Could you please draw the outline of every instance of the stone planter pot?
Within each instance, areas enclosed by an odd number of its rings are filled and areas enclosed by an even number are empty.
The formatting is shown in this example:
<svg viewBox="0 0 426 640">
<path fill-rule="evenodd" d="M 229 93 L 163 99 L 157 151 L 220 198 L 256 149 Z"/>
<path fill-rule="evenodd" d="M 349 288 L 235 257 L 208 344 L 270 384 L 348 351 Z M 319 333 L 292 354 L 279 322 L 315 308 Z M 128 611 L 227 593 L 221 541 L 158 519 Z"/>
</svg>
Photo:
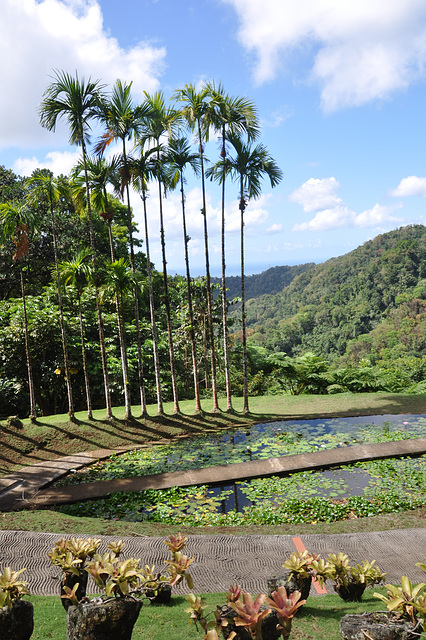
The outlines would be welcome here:
<svg viewBox="0 0 426 640">
<path fill-rule="evenodd" d="M 146 590 L 146 596 L 151 599 L 151 603 L 156 604 L 167 604 L 170 602 L 172 593 L 172 587 L 168 584 L 164 584 L 159 588 L 156 597 L 153 590 Z"/>
<path fill-rule="evenodd" d="M 13 604 L 12 608 L 0 608 L 0 636 L 1 640 L 29 640 L 33 632 L 34 625 L 33 618 L 33 603 L 22 600 L 16 600 Z"/>
<path fill-rule="evenodd" d="M 419 638 L 422 628 L 420 623 L 414 624 L 397 616 L 394 612 L 374 612 L 373 613 L 357 614 L 350 614 L 346 615 L 341 619 L 340 626 L 340 632 L 344 640 L 366 640 L 366 638 L 373 640 L 414 640 Z"/>
<path fill-rule="evenodd" d="M 222 619 L 226 619 L 228 623 L 227 627 L 222 627 L 221 630 L 224 640 L 228 640 L 227 639 L 233 630 L 235 633 L 235 640 L 253 640 L 253 637 L 248 629 L 235 625 L 233 621 L 237 614 L 232 608 L 227 605 L 218 606 L 217 609 Z M 277 626 L 279 623 L 278 617 L 275 611 L 271 611 L 271 613 L 263 619 L 261 627 L 262 631 L 262 640 L 278 640 L 281 634 L 281 632 L 277 630 Z M 263 607 L 260 609 L 264 609 L 268 607 Z"/>
<path fill-rule="evenodd" d="M 61 596 L 65 594 L 64 586 L 68 587 L 71 589 L 75 586 L 76 582 L 80 584 L 77 590 L 76 595 L 79 601 L 86 596 L 88 577 L 88 573 L 84 570 L 77 575 L 72 573 L 66 573 L 63 578 L 61 584 Z M 65 598 L 61 598 L 61 602 L 66 612 L 71 605 L 71 601 Z"/>
<path fill-rule="evenodd" d="M 142 601 L 129 597 L 124 597 L 98 603 L 96 601 L 70 606 L 67 612 L 67 640 L 131 640 L 132 632 L 142 606 Z"/>
<path fill-rule="evenodd" d="M 310 592 L 312 581 L 312 577 L 310 576 L 304 578 L 290 571 L 285 571 L 282 576 L 273 576 L 267 580 L 268 592 L 269 598 L 274 590 L 275 591 L 279 586 L 284 586 L 288 594 L 292 593 L 295 591 L 301 591 L 301 599 L 307 600 Z"/>
<path fill-rule="evenodd" d="M 364 592 L 366 588 L 366 584 L 360 583 L 349 583 L 348 586 L 337 584 L 334 585 L 334 589 L 339 596 L 346 602 L 357 602 L 361 601 Z"/>
</svg>

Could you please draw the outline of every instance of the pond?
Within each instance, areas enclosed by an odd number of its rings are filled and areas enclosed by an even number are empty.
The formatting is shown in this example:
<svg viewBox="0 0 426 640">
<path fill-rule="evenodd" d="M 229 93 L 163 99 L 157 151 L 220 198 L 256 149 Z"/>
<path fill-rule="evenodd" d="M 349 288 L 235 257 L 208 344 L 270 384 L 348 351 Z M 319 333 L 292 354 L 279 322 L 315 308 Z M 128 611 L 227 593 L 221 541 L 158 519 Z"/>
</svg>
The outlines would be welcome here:
<svg viewBox="0 0 426 640">
<path fill-rule="evenodd" d="M 160 491 L 129 492 L 125 494 L 115 494 L 106 499 L 66 506 L 59 508 L 68 513 L 109 517 L 131 520 L 164 520 L 176 518 L 188 521 L 200 518 L 204 521 L 215 520 L 218 513 L 225 520 L 261 508 L 263 513 L 280 510 L 284 504 L 315 500 L 344 502 L 359 497 L 358 502 L 378 498 L 386 491 L 410 498 L 424 496 L 425 458 L 408 461 L 400 460 L 358 464 L 336 470 L 298 473 L 282 478 L 263 478 L 221 487 L 193 487 Z M 400 415 L 288 421 L 258 424 L 247 428 L 182 439 L 170 444 L 132 451 L 98 463 L 65 479 L 61 484 L 134 476 L 188 469 L 308 452 L 363 443 L 426 437 L 426 416 Z M 409 482 L 401 485 L 403 478 L 409 478 Z"/>
</svg>

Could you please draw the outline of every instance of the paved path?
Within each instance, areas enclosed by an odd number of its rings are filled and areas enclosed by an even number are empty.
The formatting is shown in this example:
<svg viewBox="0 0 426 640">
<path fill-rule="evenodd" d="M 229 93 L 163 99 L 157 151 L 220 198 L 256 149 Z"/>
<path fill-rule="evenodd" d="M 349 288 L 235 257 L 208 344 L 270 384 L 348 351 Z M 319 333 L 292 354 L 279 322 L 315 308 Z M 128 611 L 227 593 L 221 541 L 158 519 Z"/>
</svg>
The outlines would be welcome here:
<svg viewBox="0 0 426 640">
<path fill-rule="evenodd" d="M 299 537 L 284 535 L 260 535 L 240 536 L 226 535 L 188 536 L 187 554 L 196 558 L 189 571 L 194 579 L 194 593 L 222 592 L 227 590 L 231 584 L 241 584 L 244 589 L 254 594 L 265 591 L 267 578 L 276 575 L 280 575 L 282 564 L 289 555 L 302 545 L 310 551 L 326 556 L 330 553 L 346 552 L 349 556 L 351 564 L 374 559 L 382 570 L 388 573 L 387 580 L 392 583 L 399 583 L 401 575 L 406 575 L 415 583 L 425 581 L 425 574 L 415 566 L 415 562 L 424 561 L 426 550 L 426 528 L 355 534 L 327 535 L 303 535 Z M 47 595 L 56 595 L 59 589 L 59 569 L 51 565 L 47 555 L 55 542 L 61 538 L 60 534 L 13 531 L 0 531 L 0 567 L 10 566 L 15 570 L 26 567 L 27 571 L 21 577 L 28 581 L 32 594 Z M 159 569 L 169 554 L 163 542 L 164 538 L 154 537 L 127 537 L 122 556 L 142 558 L 142 564 L 155 564 Z M 102 540 L 101 551 L 105 551 L 107 543 L 118 538 L 109 536 L 100 536 Z M 186 586 L 178 586 L 177 593 L 187 593 Z M 314 587 L 311 594 L 316 595 Z M 330 584 L 328 590 L 333 592 Z"/>
</svg>

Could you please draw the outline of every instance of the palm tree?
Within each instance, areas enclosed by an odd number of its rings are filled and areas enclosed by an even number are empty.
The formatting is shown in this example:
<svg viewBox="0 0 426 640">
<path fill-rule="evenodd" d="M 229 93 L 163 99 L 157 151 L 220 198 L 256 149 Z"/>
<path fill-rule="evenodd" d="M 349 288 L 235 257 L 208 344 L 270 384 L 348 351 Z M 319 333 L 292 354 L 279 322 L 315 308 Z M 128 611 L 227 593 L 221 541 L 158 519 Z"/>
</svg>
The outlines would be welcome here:
<svg viewBox="0 0 426 640">
<path fill-rule="evenodd" d="M 264 145 L 260 144 L 253 148 L 249 142 L 244 143 L 241 138 L 231 134 L 228 138 L 234 149 L 235 155 L 225 158 L 226 172 L 230 174 L 231 178 L 239 182 L 239 207 L 241 214 L 241 225 L 240 229 L 241 245 L 241 310 L 244 392 L 244 413 L 249 413 L 248 396 L 248 381 L 245 312 L 244 270 L 244 213 L 249 200 L 261 196 L 261 182 L 263 177 L 268 177 L 272 188 L 282 180 L 282 172 Z"/>
<path fill-rule="evenodd" d="M 92 264 L 94 273 L 96 273 L 96 261 L 95 244 L 88 177 L 87 172 L 87 144 L 90 140 L 90 121 L 97 115 L 102 98 L 103 85 L 98 81 L 80 79 L 77 73 L 75 78 L 63 71 L 56 71 L 54 78 L 45 91 L 39 110 L 41 124 L 50 131 L 55 131 L 58 120 L 64 118 L 68 123 L 70 135 L 69 139 L 70 143 L 81 147 L 85 178 L 90 242 L 92 253 Z M 96 286 L 96 305 L 98 321 L 99 338 L 104 381 L 106 409 L 106 419 L 112 419 L 112 412 L 103 323 L 99 299 Z"/>
<path fill-rule="evenodd" d="M 26 185 L 31 188 L 28 197 L 29 201 L 35 206 L 46 203 L 50 213 L 54 253 L 55 271 L 62 342 L 66 383 L 67 387 L 68 407 L 68 414 L 71 421 L 74 421 L 74 407 L 67 341 L 63 309 L 61 287 L 58 264 L 59 265 L 55 213 L 55 209 L 62 196 L 69 198 L 69 193 L 64 193 L 64 184 L 55 179 L 51 172 L 38 172 L 26 181 Z"/>
<path fill-rule="evenodd" d="M 154 141 L 156 148 L 156 163 L 155 174 L 158 182 L 159 202 L 160 232 L 162 255 L 163 277 L 166 315 L 172 388 L 175 414 L 180 412 L 179 405 L 174 350 L 172 330 L 171 313 L 167 269 L 163 212 L 162 188 L 167 189 L 166 178 L 163 168 L 161 150 L 161 139 L 165 134 L 172 138 L 172 133 L 179 123 L 179 114 L 173 109 L 166 107 L 163 92 L 158 92 L 152 95 L 145 92 L 145 100 L 141 108 L 145 114 L 149 113 L 149 116 L 143 118 L 142 122 L 140 142 Z"/>
<path fill-rule="evenodd" d="M 106 127 L 106 132 L 102 135 L 95 148 L 97 154 L 102 155 L 109 144 L 121 139 L 122 145 L 122 189 L 126 191 L 127 209 L 127 222 L 129 238 L 130 258 L 130 263 L 133 274 L 135 271 L 132 211 L 130 201 L 129 183 L 130 179 L 126 145 L 126 140 L 131 140 L 133 136 L 137 134 L 141 116 L 141 108 L 135 108 L 132 101 L 131 90 L 132 83 L 127 84 L 117 79 L 110 97 L 101 101 L 98 115 L 99 119 Z M 141 401 L 142 415 L 147 415 L 145 386 L 144 382 L 139 309 L 138 294 L 136 286 L 133 291 L 136 334 L 138 357 L 138 365 Z"/>
<path fill-rule="evenodd" d="M 114 210 L 107 189 L 108 184 L 112 185 L 117 193 L 120 188 L 120 180 L 119 171 L 120 163 L 119 158 L 115 156 L 108 162 L 102 158 L 88 156 L 86 160 L 87 175 L 91 197 L 91 205 L 103 220 L 107 223 L 109 239 L 111 261 L 115 261 L 114 250 L 114 245 L 112 235 L 112 224 L 114 217 Z M 80 161 L 72 170 L 71 174 L 72 178 L 72 189 L 75 202 L 78 208 L 83 208 L 86 203 L 85 195 L 86 191 L 85 186 L 84 164 Z"/>
<path fill-rule="evenodd" d="M 200 159 L 198 154 L 191 153 L 190 146 L 185 138 L 179 138 L 174 140 L 170 140 L 166 155 L 166 163 L 168 163 L 173 174 L 172 179 L 172 183 L 179 182 L 180 184 L 183 227 L 187 290 L 187 298 L 189 318 L 189 333 L 191 345 L 196 411 L 201 412 L 201 406 L 198 377 L 197 358 L 194 328 L 194 319 L 191 290 L 192 286 L 190 272 L 188 250 L 188 243 L 190 239 L 187 233 L 185 207 L 184 178 L 184 171 L 186 166 L 190 166 L 197 175 L 200 169 Z"/>
<path fill-rule="evenodd" d="M 158 340 L 155 313 L 154 295 L 151 263 L 150 256 L 148 222 L 147 213 L 148 181 L 156 176 L 156 164 L 154 156 L 157 151 L 156 147 L 145 149 L 143 141 L 137 145 L 138 157 L 132 158 L 129 165 L 132 184 L 134 189 L 139 193 L 143 203 L 145 239 L 145 250 L 147 261 L 147 267 L 149 298 L 151 323 L 153 342 L 153 348 L 154 364 L 156 383 L 157 403 L 158 415 L 164 415 L 161 385 Z"/>
<path fill-rule="evenodd" d="M 29 251 L 30 235 L 35 230 L 37 222 L 37 217 L 33 210 L 29 208 L 25 201 L 11 201 L 0 204 L 0 239 L 4 242 L 13 242 L 15 246 L 15 252 L 12 259 L 18 262 L 20 269 L 20 277 L 23 308 L 25 343 L 29 389 L 30 411 L 30 421 L 35 422 L 37 416 L 34 387 L 30 348 L 24 279 L 22 264 L 22 260 L 27 257 Z"/>
<path fill-rule="evenodd" d="M 105 285 L 101 289 L 101 297 L 114 297 L 116 306 L 118 328 L 123 376 L 125 411 L 126 420 L 130 420 L 132 416 L 131 408 L 130 387 L 126 342 L 124 313 L 125 299 L 138 283 L 128 261 L 120 257 L 120 259 L 105 263 L 107 272 Z"/>
<path fill-rule="evenodd" d="M 225 223 L 225 214 L 226 142 L 228 135 L 246 133 L 249 140 L 254 140 L 259 134 L 258 122 L 255 104 L 244 98 L 228 96 L 220 83 L 217 87 L 214 83 L 208 83 L 207 87 L 210 93 L 212 104 L 212 121 L 214 128 L 221 134 L 221 146 L 222 170 L 207 170 L 206 176 L 219 180 L 222 185 L 221 224 L 221 243 L 222 265 L 221 282 L 224 353 L 225 374 L 227 401 L 227 411 L 233 413 L 230 377 L 229 362 L 228 333 L 226 285 Z"/>
<path fill-rule="evenodd" d="M 61 282 L 66 286 L 71 286 L 76 290 L 78 303 L 80 331 L 81 346 L 86 395 L 88 419 L 93 419 L 89 377 L 87 365 L 87 361 L 85 343 L 85 335 L 83 321 L 81 300 L 83 292 L 90 278 L 90 266 L 86 263 L 91 254 L 91 250 L 86 248 L 81 250 L 73 260 L 64 261 L 58 265 Z"/>
<path fill-rule="evenodd" d="M 201 212 L 203 216 L 206 271 L 207 297 L 208 311 L 208 329 L 210 342 L 211 354 L 212 392 L 213 404 L 213 412 L 219 411 L 216 375 L 216 361 L 214 337 L 210 271 L 207 222 L 205 178 L 204 161 L 204 144 L 209 138 L 209 129 L 212 123 L 212 111 L 211 98 L 209 89 L 206 85 L 198 93 L 195 89 L 193 85 L 185 85 L 185 88 L 175 91 L 175 97 L 184 104 L 182 113 L 190 129 L 196 133 L 199 150 L 201 182 L 202 186 L 202 207 Z"/>
</svg>

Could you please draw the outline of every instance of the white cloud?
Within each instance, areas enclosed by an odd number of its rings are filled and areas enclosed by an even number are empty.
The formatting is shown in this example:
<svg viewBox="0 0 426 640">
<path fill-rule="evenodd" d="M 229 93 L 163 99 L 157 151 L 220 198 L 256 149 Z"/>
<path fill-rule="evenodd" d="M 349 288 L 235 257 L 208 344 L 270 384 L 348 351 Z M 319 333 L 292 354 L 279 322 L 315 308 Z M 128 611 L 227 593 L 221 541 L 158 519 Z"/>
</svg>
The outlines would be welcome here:
<svg viewBox="0 0 426 640">
<path fill-rule="evenodd" d="M 271 234 L 273 234 L 281 232 L 283 227 L 282 228 L 282 224 L 279 224 L 275 223 L 266 229 L 266 233 Z"/>
<path fill-rule="evenodd" d="M 234 7 L 240 20 L 239 39 L 243 46 L 254 53 L 256 57 L 254 73 L 256 81 L 260 83 L 271 80 L 284 69 L 286 60 L 291 53 L 302 51 L 311 55 L 311 67 L 305 75 L 305 79 L 320 84 L 322 108 L 327 111 L 364 104 L 372 100 L 388 98 L 393 92 L 404 89 L 410 84 L 423 76 L 426 59 L 426 3 L 416 0 L 357 0 L 307 0 L 297 3 L 287 0 L 222 0 Z"/>
<path fill-rule="evenodd" d="M 98 78 L 110 85 L 118 78 L 132 82 L 135 96 L 146 90 L 151 92 L 157 90 L 159 85 L 158 79 L 164 68 L 165 50 L 143 42 L 127 50 L 122 49 L 117 40 L 104 31 L 100 4 L 95 0 L 2 0 L 0 11 L 0 59 L 4 61 L 0 66 L 0 81 L 2 88 L 2 99 L 0 103 L 0 144 L 2 148 L 13 147 L 28 147 L 52 143 L 53 137 L 40 126 L 37 111 L 44 91 L 49 83 L 54 69 L 62 69 L 72 74 L 77 70 L 80 76 Z M 65 127 L 60 129 L 62 144 L 68 137 Z M 60 140 L 57 134 L 55 141 Z"/>
<path fill-rule="evenodd" d="M 38 168 L 45 168 L 50 170 L 55 176 L 62 174 L 67 175 L 75 164 L 76 164 L 81 156 L 80 151 L 76 150 L 75 152 L 50 152 L 46 154 L 45 160 L 40 160 L 35 156 L 28 158 L 20 158 L 16 160 L 13 167 L 13 171 L 19 175 L 29 177 L 34 170 Z"/>
<path fill-rule="evenodd" d="M 305 212 L 310 213 L 316 212 L 311 220 L 295 224 L 291 230 L 296 231 L 325 231 L 333 229 L 374 227 L 389 222 L 394 223 L 400 221 L 391 215 L 396 207 L 386 207 L 376 203 L 371 209 L 363 211 L 359 214 L 351 210 L 337 194 L 340 184 L 334 177 L 325 179 L 310 179 L 292 193 L 288 198 L 292 201 L 301 204 Z"/>
<path fill-rule="evenodd" d="M 426 177 L 409 176 L 409 177 L 402 179 L 398 187 L 390 192 L 390 195 L 397 197 L 418 196 L 426 197 Z"/>
</svg>

